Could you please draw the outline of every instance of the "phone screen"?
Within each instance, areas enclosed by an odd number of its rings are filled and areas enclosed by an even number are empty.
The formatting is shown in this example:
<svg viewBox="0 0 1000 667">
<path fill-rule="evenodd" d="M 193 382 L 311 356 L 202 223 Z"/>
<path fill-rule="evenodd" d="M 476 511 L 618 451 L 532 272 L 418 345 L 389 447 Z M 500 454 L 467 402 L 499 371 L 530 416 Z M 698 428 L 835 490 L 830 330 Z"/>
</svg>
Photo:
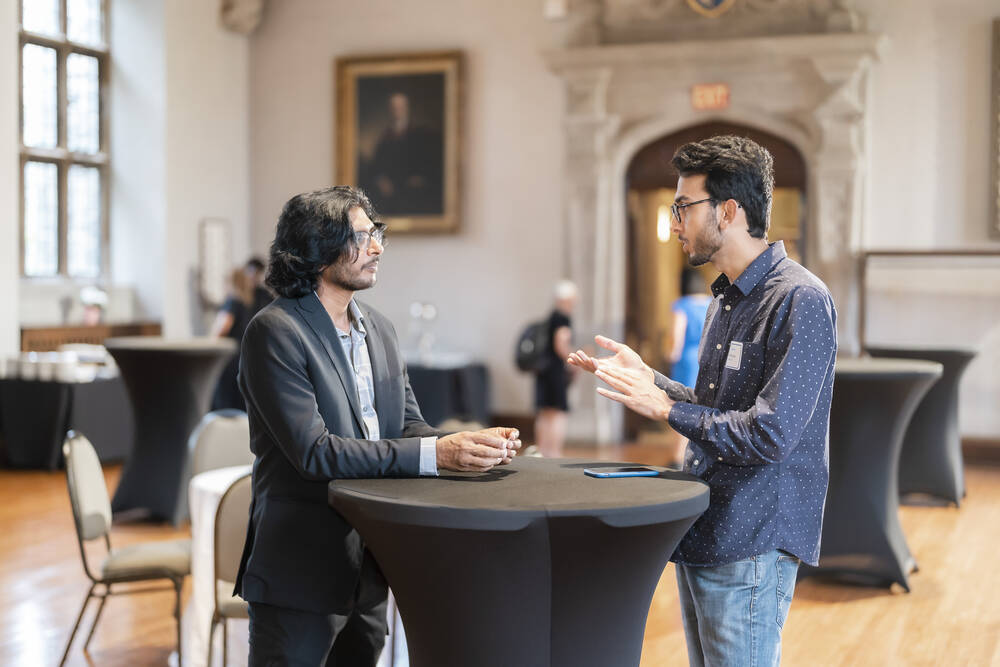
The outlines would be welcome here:
<svg viewBox="0 0 1000 667">
<path fill-rule="evenodd" d="M 646 467 L 635 466 L 631 467 L 623 467 L 590 469 L 585 469 L 584 473 L 589 476 L 603 478 L 646 476 L 658 476 L 660 473 L 656 470 Z"/>
</svg>

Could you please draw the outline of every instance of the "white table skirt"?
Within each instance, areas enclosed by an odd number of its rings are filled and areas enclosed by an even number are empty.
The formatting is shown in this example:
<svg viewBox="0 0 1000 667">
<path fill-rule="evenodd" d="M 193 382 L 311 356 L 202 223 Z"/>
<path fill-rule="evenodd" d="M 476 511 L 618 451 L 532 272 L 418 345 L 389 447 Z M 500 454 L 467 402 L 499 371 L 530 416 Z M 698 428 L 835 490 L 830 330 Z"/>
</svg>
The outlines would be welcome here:
<svg viewBox="0 0 1000 667">
<path fill-rule="evenodd" d="M 235 466 L 203 472 L 193 477 L 189 485 L 189 503 L 191 523 L 192 555 L 192 586 L 191 595 L 184 610 L 182 626 L 185 666 L 205 667 L 207 659 L 208 636 L 214 605 L 213 589 L 214 527 L 215 514 L 222 496 L 232 483 L 250 472 L 251 466 Z M 408 667 L 409 663 L 403 626 L 390 590 L 387 614 L 389 630 L 385 646 L 377 667 Z M 229 664 L 246 665 L 248 656 L 248 645 L 241 639 L 245 634 L 230 632 Z M 217 665 L 221 664 L 222 648 L 221 632 L 217 628 L 213 650 L 213 662 Z M 229 623 L 247 623 L 237 620 Z"/>
</svg>

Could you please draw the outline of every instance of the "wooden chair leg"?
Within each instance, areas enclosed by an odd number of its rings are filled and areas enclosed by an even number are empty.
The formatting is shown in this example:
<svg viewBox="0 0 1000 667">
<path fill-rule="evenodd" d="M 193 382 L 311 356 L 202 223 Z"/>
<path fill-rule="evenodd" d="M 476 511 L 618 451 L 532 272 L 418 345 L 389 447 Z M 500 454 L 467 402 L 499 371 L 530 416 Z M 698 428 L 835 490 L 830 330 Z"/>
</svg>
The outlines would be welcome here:
<svg viewBox="0 0 1000 667">
<path fill-rule="evenodd" d="M 223 667 L 227 667 L 228 663 L 228 637 L 227 620 L 226 616 L 221 618 L 222 629 L 223 651 Z"/>
<path fill-rule="evenodd" d="M 65 664 L 72 642 L 78 629 L 96 584 L 91 584 L 81 608 L 70 636 L 68 640 L 62 657 L 59 663 L 60 667 Z"/>
<path fill-rule="evenodd" d="M 93 636 L 102 613 L 108 595 L 110 595 L 110 586 L 106 586 L 105 595 L 101 597 L 100 603 L 89 633 L 83 646 L 83 650 L 86 654 L 88 651 L 89 644 Z"/>
</svg>

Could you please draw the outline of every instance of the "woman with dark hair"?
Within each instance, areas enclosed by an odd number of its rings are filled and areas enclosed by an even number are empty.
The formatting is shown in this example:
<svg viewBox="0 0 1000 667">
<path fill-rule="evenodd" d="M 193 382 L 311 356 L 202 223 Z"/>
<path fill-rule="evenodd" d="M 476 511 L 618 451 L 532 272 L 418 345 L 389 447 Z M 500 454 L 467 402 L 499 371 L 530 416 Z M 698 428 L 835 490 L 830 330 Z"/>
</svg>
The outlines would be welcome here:
<svg viewBox="0 0 1000 667">
<path fill-rule="evenodd" d="M 234 269 L 230 275 L 230 287 L 228 296 L 220 308 L 211 327 L 210 335 L 214 337 L 228 337 L 240 344 L 245 330 L 256 311 L 254 309 L 254 286 L 243 269 Z M 237 376 L 239 365 L 239 352 L 237 351 L 220 376 L 212 401 L 212 410 L 232 409 L 245 410 L 245 404 L 237 384 Z"/>
</svg>

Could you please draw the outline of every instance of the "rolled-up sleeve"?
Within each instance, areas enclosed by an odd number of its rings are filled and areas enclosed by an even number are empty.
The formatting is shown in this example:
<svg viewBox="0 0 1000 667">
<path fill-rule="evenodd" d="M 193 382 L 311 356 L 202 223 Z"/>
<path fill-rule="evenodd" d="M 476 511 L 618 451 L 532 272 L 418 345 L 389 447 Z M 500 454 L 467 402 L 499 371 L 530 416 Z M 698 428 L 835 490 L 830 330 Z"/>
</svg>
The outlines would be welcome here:
<svg viewBox="0 0 1000 667">
<path fill-rule="evenodd" d="M 673 406 L 668 421 L 673 428 L 693 441 L 713 458 L 731 465 L 762 465 L 783 461 L 797 445 L 814 412 L 821 393 L 828 378 L 837 347 L 834 308 L 830 297 L 815 288 L 804 286 L 791 291 L 780 305 L 766 342 L 765 358 L 768 369 L 774 369 L 756 397 L 753 406 L 746 410 L 723 410 L 681 401 Z"/>
</svg>

